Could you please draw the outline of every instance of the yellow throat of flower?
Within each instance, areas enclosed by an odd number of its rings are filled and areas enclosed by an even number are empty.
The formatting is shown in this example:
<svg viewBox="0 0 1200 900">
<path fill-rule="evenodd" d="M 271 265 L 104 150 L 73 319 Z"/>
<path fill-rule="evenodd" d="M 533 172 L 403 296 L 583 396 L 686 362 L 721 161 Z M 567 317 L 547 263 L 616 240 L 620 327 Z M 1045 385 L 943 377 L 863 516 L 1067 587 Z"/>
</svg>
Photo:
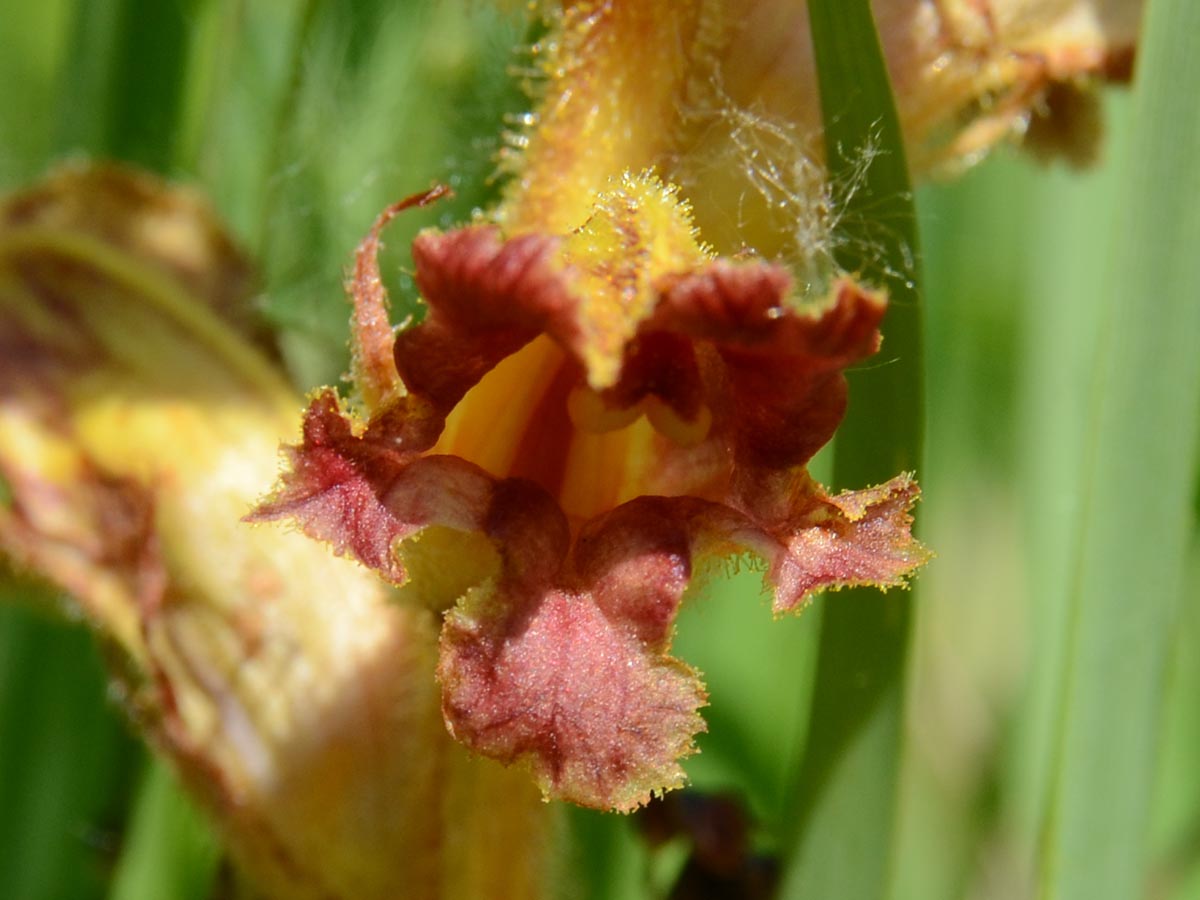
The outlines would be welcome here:
<svg viewBox="0 0 1200 900">
<path fill-rule="evenodd" d="M 658 299 L 657 285 L 665 278 L 688 272 L 713 257 L 698 241 L 687 207 L 675 190 L 652 175 L 625 172 L 595 198 L 586 215 L 559 244 L 556 263 L 581 301 L 577 319 L 582 359 L 575 360 L 550 338 L 541 336 L 499 364 L 471 389 L 447 419 L 446 428 L 433 451 L 470 460 L 496 477 L 526 477 L 550 491 L 570 516 L 581 521 L 654 489 L 653 465 L 663 441 L 692 447 L 706 437 L 713 417 L 704 405 L 685 418 L 651 393 L 625 405 L 604 396 L 615 385 L 639 326 L 652 314 Z M 693 493 L 708 474 L 698 470 L 695 483 L 674 485 L 677 492 Z"/>
</svg>

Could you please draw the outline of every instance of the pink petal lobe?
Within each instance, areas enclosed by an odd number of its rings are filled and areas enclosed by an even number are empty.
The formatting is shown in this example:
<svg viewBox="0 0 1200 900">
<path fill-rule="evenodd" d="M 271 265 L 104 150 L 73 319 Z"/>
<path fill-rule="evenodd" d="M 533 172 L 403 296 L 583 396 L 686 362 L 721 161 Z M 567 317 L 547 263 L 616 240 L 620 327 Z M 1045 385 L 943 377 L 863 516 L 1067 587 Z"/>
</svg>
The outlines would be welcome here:
<svg viewBox="0 0 1200 900">
<path fill-rule="evenodd" d="M 636 516 L 619 511 L 588 526 L 575 548 L 580 585 L 515 585 L 506 580 L 472 591 L 446 619 L 442 635 L 439 675 L 443 686 L 443 711 L 452 733 L 472 749 L 505 762 L 526 764 L 546 795 L 601 809 L 631 810 L 647 802 L 653 794 L 681 785 L 685 777 L 678 760 L 694 751 L 693 737 L 705 727 L 698 712 L 707 698 L 694 670 L 668 655 L 672 625 L 690 574 L 689 533 L 664 515 Z"/>
<path fill-rule="evenodd" d="M 327 389 L 314 397 L 305 415 L 302 444 L 287 449 L 291 465 L 275 494 L 248 516 L 249 521 L 293 519 L 308 536 L 331 544 L 337 553 L 354 557 L 397 585 L 408 577 L 395 552 L 395 543 L 434 523 L 465 531 L 478 531 L 492 494 L 493 481 L 473 465 L 452 457 L 419 455 L 431 441 L 421 426 L 425 416 L 414 404 L 406 404 L 397 425 L 388 431 L 377 423 L 359 438 L 332 391 Z"/>
<path fill-rule="evenodd" d="M 587 594 L 550 590 L 522 609 L 510 595 L 483 593 L 471 594 L 444 624 L 439 672 L 443 687 L 443 710 L 452 734 L 474 750 L 504 762 L 525 762 L 546 795 L 600 809 L 629 811 L 648 801 L 652 793 L 680 786 L 685 778 L 677 760 L 693 751 L 692 736 L 705 728 L 698 712 L 706 695 L 692 669 L 669 657 L 650 654 L 630 631 L 606 617 Z"/>
<path fill-rule="evenodd" d="M 769 576 L 775 588 L 775 613 L 798 611 L 814 591 L 853 586 L 875 586 L 883 589 L 904 585 L 911 574 L 929 560 L 931 553 L 911 535 L 911 509 L 921 493 L 915 481 L 906 473 L 876 487 L 829 497 L 818 487 L 783 522 L 762 523 L 765 532 L 778 542 L 778 551 L 764 553 L 771 567 Z"/>
</svg>

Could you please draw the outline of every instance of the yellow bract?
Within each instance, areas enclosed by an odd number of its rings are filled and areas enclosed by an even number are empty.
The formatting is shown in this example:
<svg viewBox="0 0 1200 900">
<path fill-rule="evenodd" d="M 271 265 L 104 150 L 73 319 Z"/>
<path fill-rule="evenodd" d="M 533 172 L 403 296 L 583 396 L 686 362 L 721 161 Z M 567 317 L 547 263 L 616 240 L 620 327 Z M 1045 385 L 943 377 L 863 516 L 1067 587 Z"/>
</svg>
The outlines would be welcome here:
<svg viewBox="0 0 1200 900">
<path fill-rule="evenodd" d="M 626 172 L 618 180 L 614 187 L 598 195 L 586 222 L 564 240 L 560 256 L 573 275 L 572 289 L 582 299 L 579 318 L 584 337 L 582 355 L 590 387 L 599 390 L 613 385 L 619 375 L 623 350 L 641 322 L 651 313 L 658 298 L 655 285 L 663 275 L 691 271 L 711 257 L 699 243 L 687 204 L 680 198 L 677 187 L 666 185 L 648 171 L 636 176 Z"/>
</svg>

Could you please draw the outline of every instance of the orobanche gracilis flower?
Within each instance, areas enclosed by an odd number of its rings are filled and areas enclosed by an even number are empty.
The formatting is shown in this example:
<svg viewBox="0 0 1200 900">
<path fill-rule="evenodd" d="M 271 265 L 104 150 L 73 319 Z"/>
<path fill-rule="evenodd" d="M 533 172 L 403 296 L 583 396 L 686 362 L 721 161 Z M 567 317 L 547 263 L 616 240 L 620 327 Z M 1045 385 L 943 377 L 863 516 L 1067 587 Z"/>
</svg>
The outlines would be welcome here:
<svg viewBox="0 0 1200 900">
<path fill-rule="evenodd" d="M 500 206 L 474 225 L 420 234 L 412 247 L 415 281 L 428 308 L 423 320 L 393 332 L 376 260 L 381 230 L 404 207 L 436 201 L 439 188 L 385 210 L 359 248 L 351 283 L 355 398 L 344 403 L 331 388 L 314 395 L 281 485 L 254 518 L 287 518 L 398 584 L 407 600 L 443 613 L 438 670 L 445 721 L 453 735 L 476 752 L 528 768 L 547 796 L 626 811 L 685 780 L 678 760 L 692 751 L 706 694 L 695 670 L 669 655 L 674 621 L 688 586 L 716 560 L 749 554 L 760 559 L 777 614 L 798 610 L 816 590 L 847 585 L 899 586 L 928 556 L 909 533 L 917 486 L 907 473 L 877 487 L 831 495 L 808 475 L 805 464 L 831 438 L 848 402 L 843 370 L 878 350 L 886 297 L 835 271 L 828 249 L 832 218 L 806 117 L 815 113 L 812 81 L 802 3 L 738 4 L 573 2 L 534 53 L 545 81 L 543 103 L 507 160 L 512 181 Z M 909 42 L 929 31 L 933 4 L 880 4 L 903 77 L 946 71 L 957 48 Z M 908 125 L 933 161 L 938 140 L 974 144 L 952 119 L 974 92 L 966 76 L 953 79 L 960 104 L 908 102 Z M 974 88 L 994 92 L 1051 80 L 1053 74 L 996 65 Z M 945 35 L 969 11 L 944 9 Z M 788 225 L 764 211 L 782 205 Z M 1030 105 L 1004 104 L 1009 119 Z M 1012 22 L 992 19 L 992 36 Z"/>
<path fill-rule="evenodd" d="M 423 321 L 392 334 L 376 261 L 380 229 L 405 206 L 435 199 L 435 191 L 386 210 L 359 249 L 352 282 L 354 373 L 361 403 L 347 406 L 328 388 L 313 397 L 283 485 L 256 516 L 286 517 L 403 586 L 408 599 L 445 612 L 438 669 L 446 721 L 455 737 L 485 756 L 527 764 L 547 795 L 625 811 L 684 781 L 679 759 L 691 751 L 706 695 L 695 671 L 669 655 L 674 619 L 694 573 L 711 560 L 750 552 L 763 560 L 777 613 L 798 609 L 814 589 L 851 584 L 898 585 L 927 555 L 908 533 L 917 487 L 907 474 L 873 489 L 831 496 L 810 478 L 804 465 L 832 435 L 847 403 L 843 368 L 876 352 L 886 299 L 846 278 L 832 278 L 825 296 L 801 303 L 787 268 L 754 257 L 722 258 L 700 240 L 681 192 L 653 171 L 669 147 L 669 109 L 689 73 L 700 10 L 665 4 L 616 4 L 572 8 L 562 26 L 573 60 L 554 76 L 577 80 L 534 130 L 514 187 L 492 222 L 419 235 L 413 247 L 414 277 L 429 310 Z M 629 66 L 642 53 L 653 59 L 644 72 Z"/>
<path fill-rule="evenodd" d="M 0 548 L 7 559 L 65 589 L 109 647 L 126 709 L 212 815 L 258 891 L 274 897 L 535 897 L 547 892 L 552 818 L 522 774 L 460 750 L 442 726 L 477 753 L 528 767 L 547 795 L 625 811 L 681 781 L 705 697 L 697 672 L 669 655 L 672 625 L 687 586 L 735 554 L 758 557 L 778 613 L 799 609 L 814 589 L 845 584 L 899 585 L 927 556 L 908 532 L 917 486 L 904 474 L 881 486 L 831 496 L 804 468 L 833 432 L 847 403 L 842 371 L 878 350 L 886 298 L 833 267 L 830 196 L 821 165 L 820 115 L 803 3 L 589 0 L 565 5 L 533 53 L 540 104 L 503 161 L 511 180 L 500 206 L 467 228 L 422 234 L 413 245 L 414 273 L 429 310 L 423 321 L 393 333 L 375 257 L 383 226 L 405 205 L 436 200 L 434 190 L 384 212 L 358 251 L 352 281 L 355 396 L 345 401 L 328 389 L 311 396 L 289 473 L 256 518 L 287 518 L 383 575 L 383 581 L 297 534 L 238 521 L 274 474 L 274 446 L 294 436 L 300 403 L 273 364 L 270 346 L 246 324 L 247 267 L 201 202 L 154 179 L 107 167 L 72 167 L 0 204 Z M 1106 0 L 879 0 L 875 10 L 914 169 L 952 169 L 1013 132 L 1080 157 L 1088 147 L 1086 80 L 1128 73 L 1140 4 Z"/>
</svg>

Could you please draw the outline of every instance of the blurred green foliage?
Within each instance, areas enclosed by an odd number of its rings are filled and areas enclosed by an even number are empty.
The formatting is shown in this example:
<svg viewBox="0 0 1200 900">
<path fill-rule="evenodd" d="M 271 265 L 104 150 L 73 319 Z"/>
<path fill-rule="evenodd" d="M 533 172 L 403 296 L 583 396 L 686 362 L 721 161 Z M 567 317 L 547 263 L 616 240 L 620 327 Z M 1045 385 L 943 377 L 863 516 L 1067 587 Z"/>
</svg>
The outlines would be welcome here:
<svg viewBox="0 0 1200 900">
<path fill-rule="evenodd" d="M 895 821 L 884 825 L 888 897 L 914 900 L 1125 897 L 1200 898 L 1200 556 L 1196 532 L 1200 255 L 1200 142 L 1195 125 L 1200 73 L 1177 46 L 1200 28 L 1189 0 L 1155 0 L 1136 93 L 1107 101 L 1108 134 L 1101 162 L 1086 174 L 1033 164 L 1004 148 L 953 185 L 926 186 L 916 193 L 924 270 L 925 444 L 920 534 L 940 555 L 920 579 L 905 679 L 899 749 L 875 765 L 899 770 Z M 124 158 L 203 187 L 261 269 L 261 310 L 278 331 L 291 376 L 302 387 L 336 380 L 347 364 L 342 278 L 351 251 L 380 207 L 439 180 L 455 187 L 454 201 L 404 218 L 389 232 L 384 268 L 399 308 L 413 298 L 404 250 L 418 227 L 462 221 L 496 194 L 493 175 L 506 123 L 524 110 L 521 14 L 477 3 L 245 0 L 0 0 L 0 190 L 16 188 L 72 154 Z M 14 580 L 0 605 L 0 891 L 5 898 L 205 897 L 220 860 L 205 825 L 128 734 L 106 689 L 97 652 L 81 626 L 52 617 L 62 602 Z M 735 791 L 756 817 L 758 846 L 787 860 L 794 851 L 798 783 L 821 645 L 821 612 L 774 623 L 752 572 L 722 584 L 683 611 L 678 653 L 707 673 L 710 730 L 688 767 L 698 789 Z M 629 819 L 577 813 L 573 896 L 647 898 L 669 883 L 677 858 L 649 852 Z M 881 805 L 868 778 L 849 797 L 846 841 L 853 843 L 855 802 L 872 834 Z M 835 595 L 823 600 L 849 622 L 866 598 Z"/>
</svg>

